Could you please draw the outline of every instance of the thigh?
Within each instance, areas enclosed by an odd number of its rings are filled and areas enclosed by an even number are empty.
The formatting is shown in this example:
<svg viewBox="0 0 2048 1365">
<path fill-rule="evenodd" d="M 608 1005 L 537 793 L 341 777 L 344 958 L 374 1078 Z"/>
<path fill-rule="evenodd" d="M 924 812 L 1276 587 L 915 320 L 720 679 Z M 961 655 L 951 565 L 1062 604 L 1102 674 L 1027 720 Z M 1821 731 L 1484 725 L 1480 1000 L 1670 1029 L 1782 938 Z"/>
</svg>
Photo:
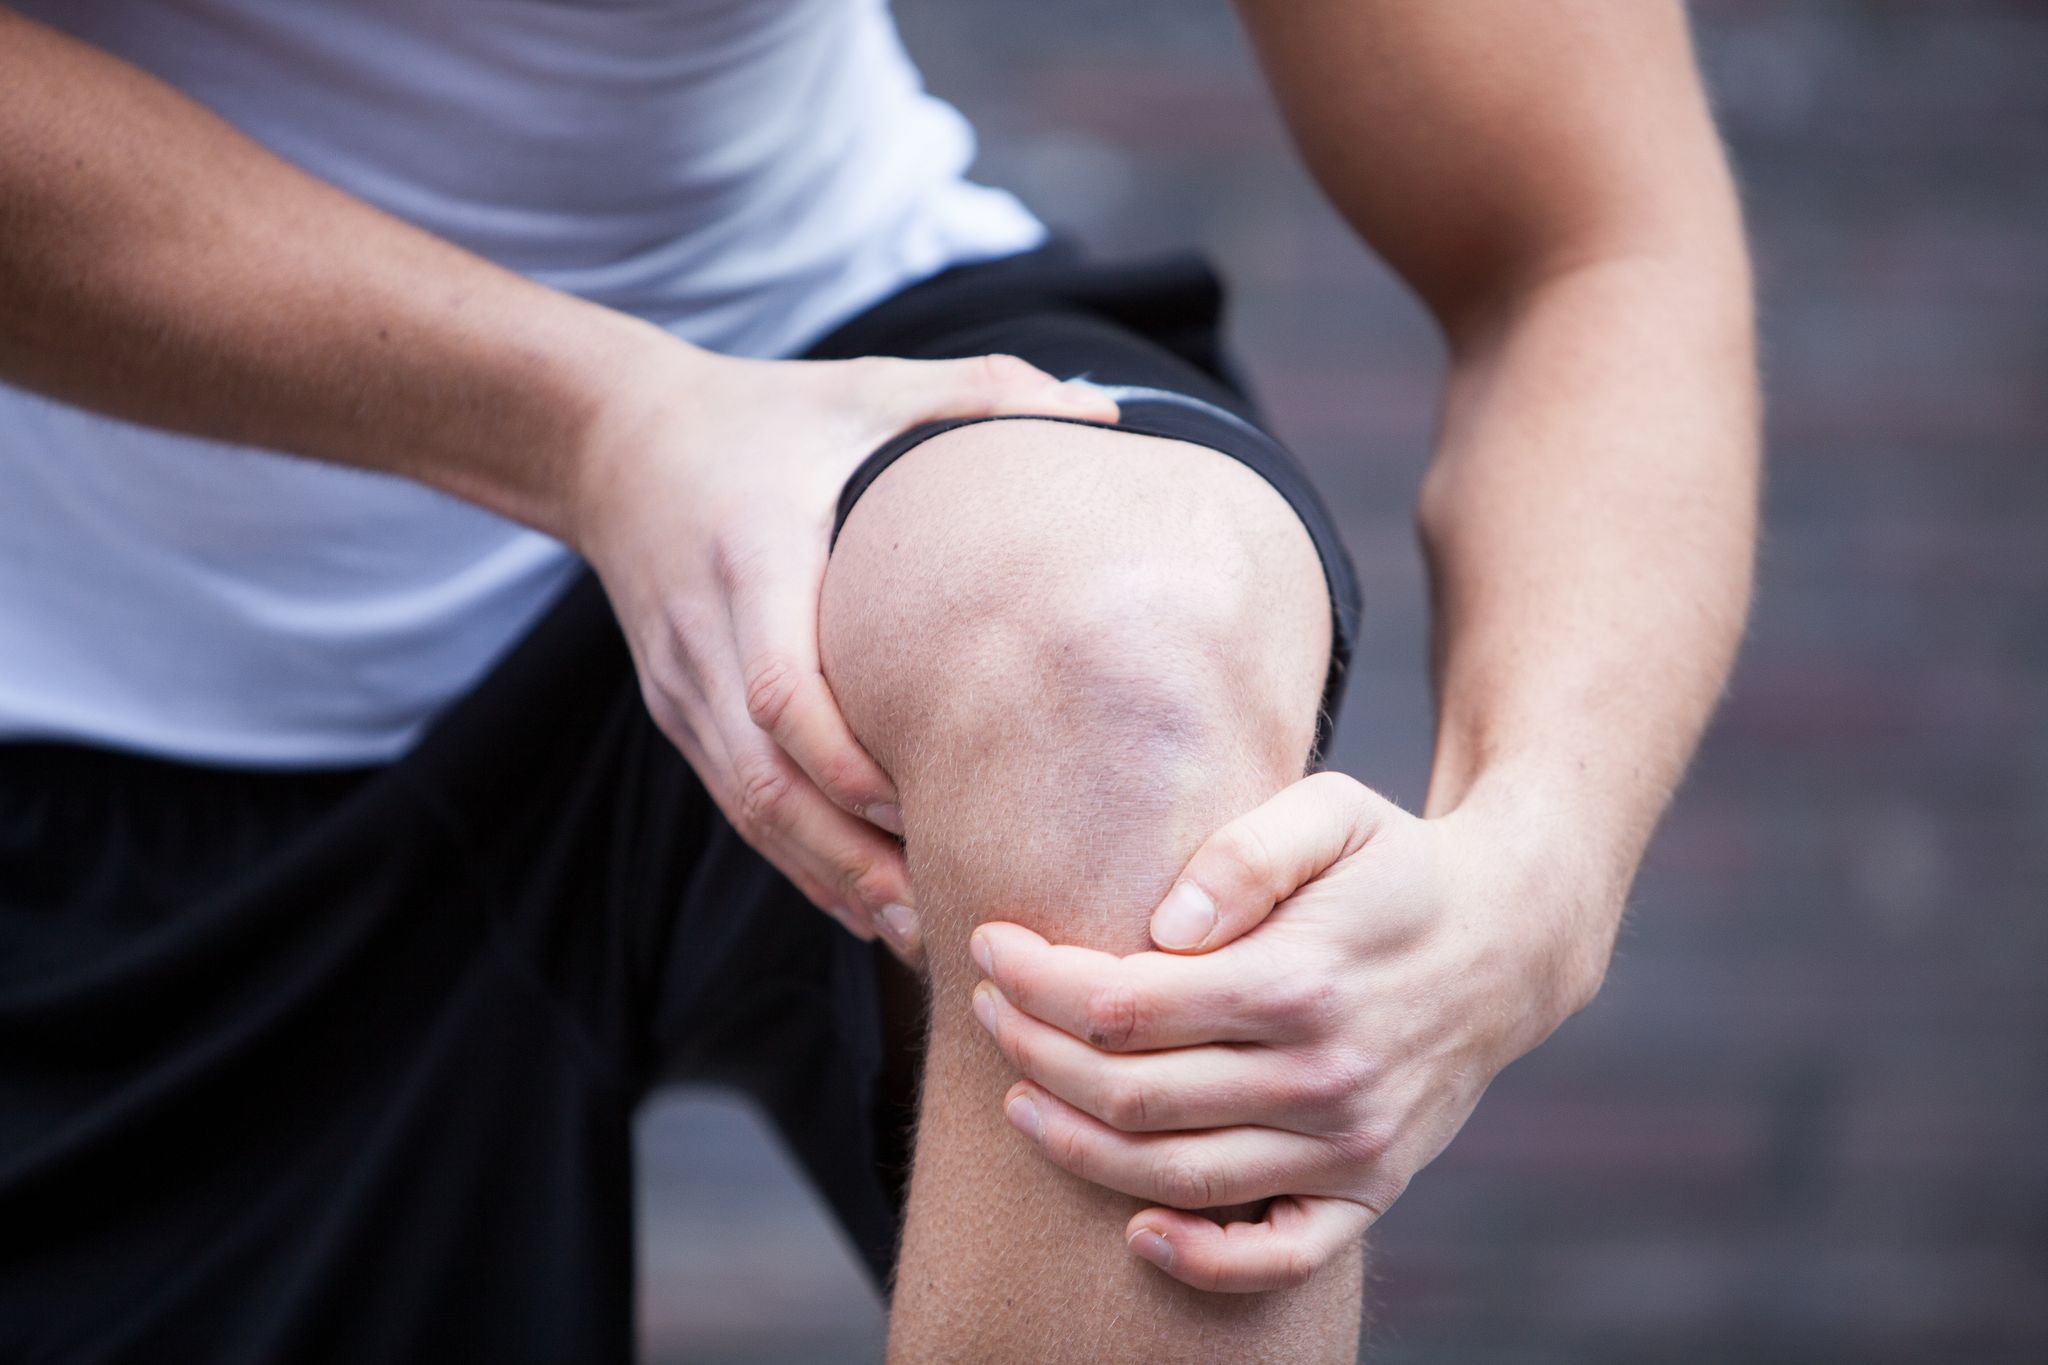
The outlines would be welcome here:
<svg viewBox="0 0 2048 1365">
<path fill-rule="evenodd" d="M 631 1119 L 638 1098 L 668 1074 L 725 1082 L 752 1091 L 782 1125 L 879 1276 L 893 1254 L 897 1209 L 879 1133 L 882 1011 L 870 949 L 836 929 L 733 836 L 687 766 L 646 719 L 623 644 L 596 584 L 586 580 L 403 760 L 379 769 L 313 774 L 215 770 L 66 746 L 0 745 L 0 1357 L 124 1359 L 624 1359 L 631 1353 Z"/>
<path fill-rule="evenodd" d="M 590 1033 L 509 947 L 499 905 L 455 829 L 395 769 L 321 774 L 227 772 L 55 744 L 0 748 L 0 1358 L 208 1361 L 625 1358 L 631 1350 L 630 1094 Z"/>
<path fill-rule="evenodd" d="M 713 1084 L 749 1095 L 777 1127 L 880 1284 L 894 1255 L 909 1111 L 887 1041 L 887 955 L 841 930 L 736 834 L 693 771 L 647 713 L 622 639 L 596 579 L 585 575 L 474 695 L 443 720 L 402 766 L 405 783 L 427 796 L 469 851 L 494 909 L 500 941 L 519 969 L 532 975 L 633 1100 L 672 1081 Z"/>
</svg>

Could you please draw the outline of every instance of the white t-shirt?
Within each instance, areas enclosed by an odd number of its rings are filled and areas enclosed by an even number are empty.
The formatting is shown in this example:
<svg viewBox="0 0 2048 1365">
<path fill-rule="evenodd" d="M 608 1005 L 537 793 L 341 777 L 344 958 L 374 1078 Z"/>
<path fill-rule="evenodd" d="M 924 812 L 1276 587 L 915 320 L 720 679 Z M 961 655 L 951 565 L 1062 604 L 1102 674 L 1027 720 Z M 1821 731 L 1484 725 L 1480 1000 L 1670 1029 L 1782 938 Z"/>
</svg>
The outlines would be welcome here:
<svg viewBox="0 0 2048 1365">
<path fill-rule="evenodd" d="M 541 282 L 653 321 L 695 344 L 732 354 L 783 357 L 904 284 L 955 263 L 1026 250 L 1045 230 L 1011 195 L 965 181 L 975 139 L 958 112 L 924 92 L 882 0 L 92 0 L 14 0 L 16 7 L 155 73 L 288 159 L 365 200 Z M 201 761 L 257 765 L 346 765 L 396 757 L 524 631 L 576 569 L 569 552 L 547 538 L 403 479 L 146 430 L 0 385 L 0 737 L 73 739 Z"/>
</svg>

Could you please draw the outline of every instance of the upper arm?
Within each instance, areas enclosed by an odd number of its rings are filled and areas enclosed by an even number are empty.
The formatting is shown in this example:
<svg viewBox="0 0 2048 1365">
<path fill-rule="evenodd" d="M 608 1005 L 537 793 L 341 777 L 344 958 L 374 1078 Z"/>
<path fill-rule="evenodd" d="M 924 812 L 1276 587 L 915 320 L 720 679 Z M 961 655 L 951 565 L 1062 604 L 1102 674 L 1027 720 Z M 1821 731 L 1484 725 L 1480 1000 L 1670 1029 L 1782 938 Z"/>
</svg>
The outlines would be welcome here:
<svg viewBox="0 0 2048 1365">
<path fill-rule="evenodd" d="M 1739 215 L 1692 55 L 1683 6 L 1676 0 L 1235 0 L 1308 166 L 1337 207 L 1448 324 L 1518 288 L 1587 261 L 1619 256 L 1711 253 L 1740 260 Z"/>
</svg>

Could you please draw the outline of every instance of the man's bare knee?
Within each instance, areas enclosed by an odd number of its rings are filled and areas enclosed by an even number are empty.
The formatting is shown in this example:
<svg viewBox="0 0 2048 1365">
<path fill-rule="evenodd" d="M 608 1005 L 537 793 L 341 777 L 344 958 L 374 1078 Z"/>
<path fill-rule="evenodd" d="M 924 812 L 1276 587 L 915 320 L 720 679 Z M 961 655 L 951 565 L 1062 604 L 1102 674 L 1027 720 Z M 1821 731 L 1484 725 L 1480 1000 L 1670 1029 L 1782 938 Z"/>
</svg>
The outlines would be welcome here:
<svg viewBox="0 0 2048 1365">
<path fill-rule="evenodd" d="M 1015 421 L 960 428 L 919 446 L 881 476 L 849 517 L 829 570 L 820 621 L 826 671 L 850 724 L 899 783 L 916 866 L 920 834 L 970 815 L 1000 817 L 1007 846 L 978 849 L 981 873 L 1024 875 L 1066 904 L 1083 883 L 1096 911 L 1128 906 L 1113 936 L 1126 949 L 1143 929 L 1143 908 L 1179 847 L 1299 773 L 1311 743 L 1329 642 L 1329 611 L 1320 566 L 1300 521 L 1261 477 L 1220 453 L 1174 441 L 1065 424 Z"/>
<path fill-rule="evenodd" d="M 1186 443 L 1070 424 L 1010 421 L 959 428 L 916 447 L 876 480 L 846 522 L 828 574 L 821 617 L 826 670 L 855 728 L 883 749 L 895 749 L 920 727 L 949 720 L 942 694 L 974 692 L 977 706 L 1008 679 L 1041 686 L 1043 701 L 1123 703 L 1129 720 L 1168 719 L 1176 700 L 1195 706 L 1227 696 L 1245 730 L 1270 729 L 1274 746 L 1305 752 L 1312 733 L 1314 698 L 1328 650 L 1329 615 L 1321 571 L 1304 528 L 1277 493 L 1251 470 L 1222 454 Z"/>
</svg>

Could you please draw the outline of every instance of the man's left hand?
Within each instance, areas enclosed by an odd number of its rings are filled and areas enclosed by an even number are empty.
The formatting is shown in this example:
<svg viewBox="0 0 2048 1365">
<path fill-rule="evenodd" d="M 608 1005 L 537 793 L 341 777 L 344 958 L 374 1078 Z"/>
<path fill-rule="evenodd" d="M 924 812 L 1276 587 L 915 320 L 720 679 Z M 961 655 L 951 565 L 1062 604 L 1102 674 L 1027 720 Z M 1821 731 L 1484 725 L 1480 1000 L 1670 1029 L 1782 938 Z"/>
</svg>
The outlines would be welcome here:
<svg viewBox="0 0 2048 1365">
<path fill-rule="evenodd" d="M 1049 942 L 1017 924 L 987 923 L 973 935 L 972 954 L 988 980 L 975 989 L 974 1010 L 1023 1079 L 1006 1096 L 1006 1113 L 1051 1161 L 1083 1179 L 1153 1202 L 1126 1226 L 1131 1250 L 1199 1289 L 1245 1292 L 1298 1285 L 1352 1246 L 1459 1130 L 1492 1078 L 1592 997 L 1606 956 L 1583 943 L 1581 889 L 1495 819 L 1467 808 L 1425 821 L 1339 773 L 1306 777 L 1208 838 L 1152 917 L 1153 939 L 1165 949 L 1123 957 Z M 1194 1211 L 1268 1202 L 1255 1220 L 1221 1224 Z"/>
</svg>

